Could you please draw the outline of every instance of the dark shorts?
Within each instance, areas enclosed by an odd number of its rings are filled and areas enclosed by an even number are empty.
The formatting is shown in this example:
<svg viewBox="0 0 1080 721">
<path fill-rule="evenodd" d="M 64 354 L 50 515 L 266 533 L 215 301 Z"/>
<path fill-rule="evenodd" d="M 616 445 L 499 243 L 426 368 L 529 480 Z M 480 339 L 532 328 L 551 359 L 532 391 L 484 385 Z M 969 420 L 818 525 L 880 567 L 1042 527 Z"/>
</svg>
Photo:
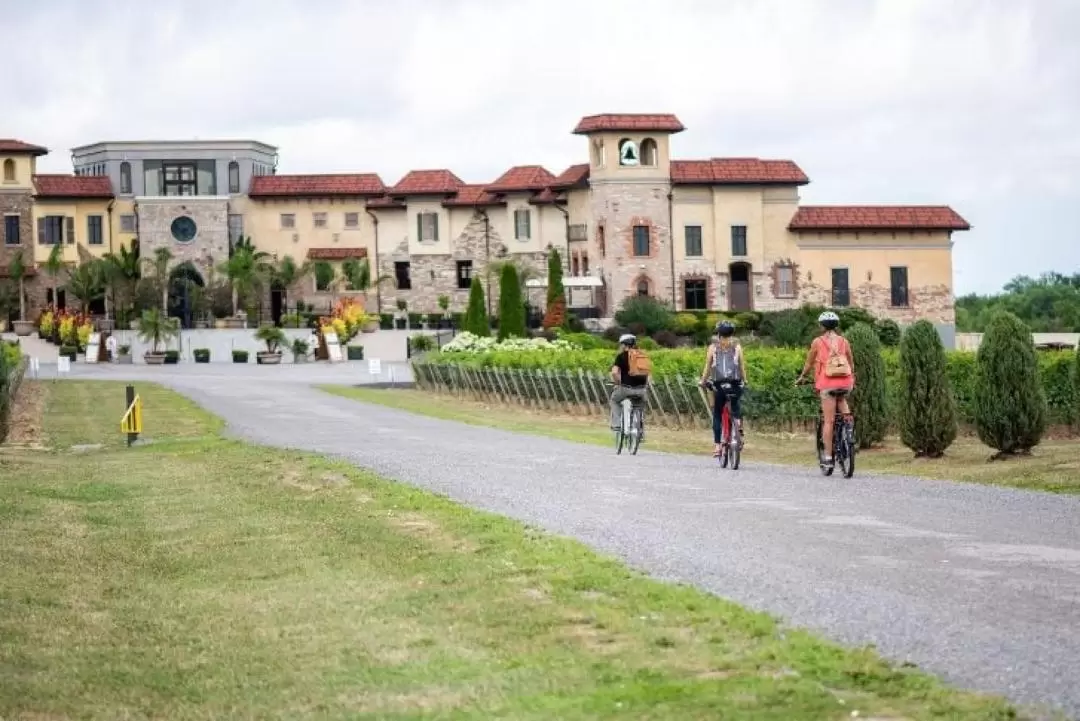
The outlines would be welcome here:
<svg viewBox="0 0 1080 721">
<path fill-rule="evenodd" d="M 730 413 L 733 419 L 741 418 L 741 398 L 743 391 L 743 387 L 741 382 L 736 382 L 730 383 L 730 388 L 723 388 L 719 382 L 715 382 L 715 389 L 714 412 L 718 415 L 721 411 L 725 402 L 730 403 Z"/>
</svg>

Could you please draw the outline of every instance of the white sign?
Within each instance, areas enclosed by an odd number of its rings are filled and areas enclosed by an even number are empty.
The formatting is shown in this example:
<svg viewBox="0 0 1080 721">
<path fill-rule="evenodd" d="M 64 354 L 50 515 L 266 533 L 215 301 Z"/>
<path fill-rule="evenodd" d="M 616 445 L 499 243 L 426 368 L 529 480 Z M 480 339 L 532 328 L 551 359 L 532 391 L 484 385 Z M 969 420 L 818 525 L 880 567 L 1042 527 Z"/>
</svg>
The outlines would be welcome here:
<svg viewBox="0 0 1080 721">
<path fill-rule="evenodd" d="M 626 166 L 637 166 L 639 163 L 639 154 L 637 146 L 632 140 L 627 139 L 622 142 L 619 147 L 619 152 L 620 164 Z"/>
<path fill-rule="evenodd" d="M 341 362 L 343 359 L 342 351 L 339 340 L 335 332 L 324 333 L 324 339 L 327 347 L 328 357 L 329 361 L 333 363 Z"/>
<path fill-rule="evenodd" d="M 381 375 L 381 359 L 369 359 L 369 374 L 376 376 Z"/>
<path fill-rule="evenodd" d="M 97 363 L 100 350 L 101 334 L 96 332 L 90 335 L 87 345 L 85 356 L 85 363 Z"/>
<path fill-rule="evenodd" d="M 31 372 L 31 376 L 33 379 L 37 379 L 39 375 L 40 369 L 40 362 L 39 358 L 35 357 L 31 357 L 29 367 Z"/>
<path fill-rule="evenodd" d="M 69 373 L 71 369 L 70 358 L 66 356 L 59 356 L 57 360 L 57 370 L 58 374 L 64 374 Z"/>
</svg>

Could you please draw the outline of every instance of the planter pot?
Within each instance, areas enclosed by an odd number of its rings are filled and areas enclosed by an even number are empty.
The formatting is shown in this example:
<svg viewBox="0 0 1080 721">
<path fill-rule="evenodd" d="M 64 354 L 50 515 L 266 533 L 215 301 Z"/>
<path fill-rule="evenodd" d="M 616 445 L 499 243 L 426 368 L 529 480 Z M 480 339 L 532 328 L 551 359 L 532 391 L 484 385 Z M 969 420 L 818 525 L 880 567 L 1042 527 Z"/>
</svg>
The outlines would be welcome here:
<svg viewBox="0 0 1080 721">
<path fill-rule="evenodd" d="M 197 350 L 193 352 L 194 363 L 210 363 L 210 352 L 200 352 Z"/>
<path fill-rule="evenodd" d="M 351 361 L 364 359 L 364 350 L 363 346 L 346 346 L 347 360 Z"/>
<path fill-rule="evenodd" d="M 144 360 L 147 365 L 164 365 L 166 357 L 165 353 L 148 353 L 150 352 L 144 354 Z"/>
<path fill-rule="evenodd" d="M 205 321 L 197 321 L 193 324 L 195 329 L 209 329 L 209 324 Z"/>
<path fill-rule="evenodd" d="M 367 321 L 363 324 L 361 329 L 363 333 L 373 333 L 379 330 L 379 320 L 371 320 Z"/>
<path fill-rule="evenodd" d="M 124 355 L 118 355 L 116 358 L 116 364 L 133 364 L 133 357 L 129 354 Z"/>
<path fill-rule="evenodd" d="M 257 364 L 274 365 L 280 364 L 283 355 L 279 352 L 272 353 L 268 352 L 257 352 Z"/>
<path fill-rule="evenodd" d="M 129 329 L 133 331 L 137 331 L 139 328 L 139 320 L 132 320 L 129 324 Z"/>
<path fill-rule="evenodd" d="M 215 319 L 214 324 L 215 329 L 225 329 L 225 323 L 224 319 Z"/>
<path fill-rule="evenodd" d="M 246 320 L 237 318 L 229 318 L 223 319 L 224 327 L 227 329 L 245 329 L 247 325 Z"/>
<path fill-rule="evenodd" d="M 234 353 L 232 357 L 234 363 L 246 364 L 248 362 L 248 358 L 247 354 L 238 354 Z"/>
<path fill-rule="evenodd" d="M 14 331 L 17 336 L 23 337 L 30 336 L 34 331 L 35 326 L 33 322 L 19 320 L 21 321 L 14 321 L 13 325 Z"/>
</svg>

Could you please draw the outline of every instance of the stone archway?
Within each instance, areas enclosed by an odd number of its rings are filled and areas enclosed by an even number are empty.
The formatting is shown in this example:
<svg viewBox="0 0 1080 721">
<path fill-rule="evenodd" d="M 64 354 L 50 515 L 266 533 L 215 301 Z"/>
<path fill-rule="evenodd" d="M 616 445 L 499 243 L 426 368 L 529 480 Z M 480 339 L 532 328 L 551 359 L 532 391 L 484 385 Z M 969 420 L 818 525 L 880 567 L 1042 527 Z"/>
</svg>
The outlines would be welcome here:
<svg viewBox="0 0 1080 721">
<path fill-rule="evenodd" d="M 183 328 L 192 328 L 196 310 L 194 306 L 195 294 L 194 288 L 205 288 L 205 280 L 197 268 L 189 260 L 174 266 L 169 275 L 168 315 L 179 318 Z"/>
</svg>

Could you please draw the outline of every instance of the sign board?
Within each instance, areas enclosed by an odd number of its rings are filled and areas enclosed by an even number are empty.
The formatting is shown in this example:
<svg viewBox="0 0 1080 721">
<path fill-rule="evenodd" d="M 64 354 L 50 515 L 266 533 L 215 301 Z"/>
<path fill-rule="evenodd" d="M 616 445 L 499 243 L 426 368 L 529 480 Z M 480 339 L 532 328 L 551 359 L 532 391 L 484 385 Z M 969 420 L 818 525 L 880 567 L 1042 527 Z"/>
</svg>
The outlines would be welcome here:
<svg viewBox="0 0 1080 721">
<path fill-rule="evenodd" d="M 381 359 L 369 359 L 369 374 L 376 376 L 381 375 Z"/>
<path fill-rule="evenodd" d="M 70 373 L 71 367 L 70 358 L 66 356 L 59 356 L 57 360 L 57 370 L 58 374 L 63 374 Z"/>
<path fill-rule="evenodd" d="M 121 432 L 127 434 L 142 434 L 142 406 L 141 397 L 136 395 L 134 400 L 125 413 L 121 420 Z"/>
<path fill-rule="evenodd" d="M 39 377 L 40 369 L 40 362 L 39 358 L 35 357 L 31 357 L 29 364 L 29 369 L 31 373 L 31 378 L 36 379 Z"/>
<path fill-rule="evenodd" d="M 342 362 L 343 358 L 342 351 L 338 337 L 335 332 L 324 333 L 324 339 L 326 344 L 329 362 L 333 363 Z"/>
<path fill-rule="evenodd" d="M 98 331 L 90 335 L 85 354 L 85 363 L 97 363 L 100 353 L 101 335 Z"/>
</svg>

